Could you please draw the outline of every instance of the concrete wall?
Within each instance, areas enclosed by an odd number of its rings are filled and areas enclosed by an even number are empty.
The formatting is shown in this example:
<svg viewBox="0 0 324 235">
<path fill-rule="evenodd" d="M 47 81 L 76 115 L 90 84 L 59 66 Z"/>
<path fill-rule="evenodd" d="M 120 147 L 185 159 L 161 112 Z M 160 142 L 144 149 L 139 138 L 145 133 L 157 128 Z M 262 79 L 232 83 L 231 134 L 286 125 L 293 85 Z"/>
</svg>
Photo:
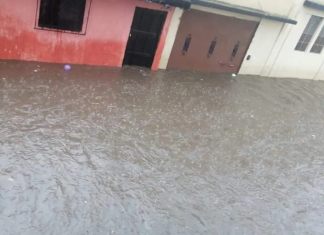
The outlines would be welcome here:
<svg viewBox="0 0 324 235">
<path fill-rule="evenodd" d="M 0 0 L 0 59 L 7 59 L 64 63 L 116 66 L 121 67 L 128 38 L 133 17 L 136 6 L 167 11 L 169 12 L 160 40 L 152 68 L 157 70 L 167 34 L 174 9 L 164 9 L 162 5 L 157 4 L 147 3 L 143 0 L 92 0 L 86 34 L 83 35 L 54 31 L 36 29 L 35 26 L 37 19 L 37 0 Z"/>
</svg>

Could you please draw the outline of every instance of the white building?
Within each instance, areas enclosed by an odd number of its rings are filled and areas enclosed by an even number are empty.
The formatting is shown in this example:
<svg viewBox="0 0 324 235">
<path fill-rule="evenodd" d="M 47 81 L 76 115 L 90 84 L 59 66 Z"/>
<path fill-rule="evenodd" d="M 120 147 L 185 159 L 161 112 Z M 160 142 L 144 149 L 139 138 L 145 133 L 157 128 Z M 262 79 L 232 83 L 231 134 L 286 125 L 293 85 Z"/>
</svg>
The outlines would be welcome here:
<svg viewBox="0 0 324 235">
<path fill-rule="evenodd" d="M 285 24 L 266 20 L 262 20 L 246 56 L 251 55 L 251 59 L 244 61 L 240 71 L 241 74 L 255 74 L 264 76 L 279 77 L 291 77 L 311 79 L 324 80 L 324 58 L 322 49 L 324 44 L 324 1 L 311 1 L 298 0 L 292 1 L 286 16 L 297 20 L 297 25 Z"/>
</svg>

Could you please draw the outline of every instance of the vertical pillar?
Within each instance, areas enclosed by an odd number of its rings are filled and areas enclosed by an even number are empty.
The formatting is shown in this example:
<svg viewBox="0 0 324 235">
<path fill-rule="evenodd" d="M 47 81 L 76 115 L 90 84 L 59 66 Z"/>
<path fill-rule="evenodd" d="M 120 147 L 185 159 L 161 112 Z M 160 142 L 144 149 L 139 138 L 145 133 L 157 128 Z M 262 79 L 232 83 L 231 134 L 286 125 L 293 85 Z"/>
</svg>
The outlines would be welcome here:
<svg viewBox="0 0 324 235">
<path fill-rule="evenodd" d="M 159 65 L 159 69 L 166 69 L 169 59 L 171 52 L 176 38 L 177 32 L 181 21 L 182 13 L 183 15 L 183 10 L 179 8 L 176 8 L 172 17 L 168 33 L 166 39 L 165 45 L 163 50 Z"/>
</svg>

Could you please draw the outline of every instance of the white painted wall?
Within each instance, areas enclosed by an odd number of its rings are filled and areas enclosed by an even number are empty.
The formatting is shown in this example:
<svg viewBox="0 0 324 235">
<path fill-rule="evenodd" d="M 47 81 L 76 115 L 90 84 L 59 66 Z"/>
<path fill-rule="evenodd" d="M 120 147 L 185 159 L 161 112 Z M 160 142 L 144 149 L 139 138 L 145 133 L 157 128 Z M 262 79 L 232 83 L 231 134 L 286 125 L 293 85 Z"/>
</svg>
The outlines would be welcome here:
<svg viewBox="0 0 324 235">
<path fill-rule="evenodd" d="M 317 73 L 314 79 L 317 80 L 324 80 L 324 57 L 323 60 L 322 64 Z"/>
<path fill-rule="evenodd" d="M 260 23 L 254 37 L 248 50 L 244 61 L 243 62 L 239 74 L 254 74 L 259 75 L 263 74 L 265 69 L 267 69 L 267 62 L 274 48 L 276 41 L 278 40 L 284 24 L 279 22 L 274 21 L 265 19 L 263 19 Z M 250 56 L 250 60 L 246 60 L 248 56 Z"/>
<path fill-rule="evenodd" d="M 245 60 L 242 65 L 240 72 L 242 74 L 252 74 L 275 77 L 289 77 L 311 79 L 319 79 L 324 80 L 324 51 L 320 54 L 310 53 L 309 51 L 319 32 L 324 24 L 324 20 L 309 45 L 309 47 L 305 52 L 297 51 L 296 52 L 295 47 L 312 14 L 324 17 L 324 13 L 304 7 L 302 0 L 295 0 L 295 4 L 294 7 L 290 9 L 289 17 L 298 20 L 298 25 L 283 24 L 276 22 L 271 22 L 264 19 L 262 20 L 247 54 L 252 56 L 250 61 Z"/>
<path fill-rule="evenodd" d="M 173 46 L 176 38 L 177 33 L 183 12 L 183 10 L 178 8 L 176 8 L 173 14 L 169 28 L 168 34 L 166 38 L 166 41 L 165 46 L 163 50 L 162 55 L 160 60 L 159 69 L 166 69 L 170 55 L 172 51 Z"/>
<path fill-rule="evenodd" d="M 300 13 L 297 19 L 299 23 L 295 26 L 290 28 L 289 32 L 285 41 L 284 41 L 280 51 L 275 61 L 269 74 L 269 76 L 276 77 L 294 77 L 299 78 L 314 79 L 320 68 L 322 64 L 323 59 L 323 55 L 321 54 L 310 53 L 309 51 L 313 43 L 316 39 L 316 35 L 312 40 L 309 45 L 309 46 L 305 52 L 295 50 L 295 47 L 311 16 L 305 9 L 301 9 Z M 322 29 L 319 26 L 318 30 Z M 317 33 L 314 34 L 317 35 Z"/>
</svg>

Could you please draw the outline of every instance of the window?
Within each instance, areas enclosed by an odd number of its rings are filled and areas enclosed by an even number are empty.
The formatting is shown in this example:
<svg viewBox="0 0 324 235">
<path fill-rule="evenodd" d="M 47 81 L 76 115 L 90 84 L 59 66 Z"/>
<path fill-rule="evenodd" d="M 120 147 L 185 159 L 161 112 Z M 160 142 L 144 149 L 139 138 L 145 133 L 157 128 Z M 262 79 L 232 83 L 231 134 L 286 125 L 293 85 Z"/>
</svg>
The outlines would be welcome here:
<svg viewBox="0 0 324 235">
<path fill-rule="evenodd" d="M 41 0 L 40 4 L 39 13 L 39 17 L 38 26 L 53 29 L 66 30 L 76 32 L 82 32 L 83 23 L 85 12 L 86 4 L 86 0 Z"/>
<path fill-rule="evenodd" d="M 309 21 L 306 27 L 297 44 L 295 48 L 295 50 L 301 51 L 305 51 L 309 44 L 313 36 L 320 24 L 323 18 L 321 17 L 316 16 L 312 16 Z"/>
<path fill-rule="evenodd" d="M 321 53 L 324 45 L 324 27 L 323 27 L 320 33 L 311 49 L 311 52 L 319 54 Z"/>
</svg>

